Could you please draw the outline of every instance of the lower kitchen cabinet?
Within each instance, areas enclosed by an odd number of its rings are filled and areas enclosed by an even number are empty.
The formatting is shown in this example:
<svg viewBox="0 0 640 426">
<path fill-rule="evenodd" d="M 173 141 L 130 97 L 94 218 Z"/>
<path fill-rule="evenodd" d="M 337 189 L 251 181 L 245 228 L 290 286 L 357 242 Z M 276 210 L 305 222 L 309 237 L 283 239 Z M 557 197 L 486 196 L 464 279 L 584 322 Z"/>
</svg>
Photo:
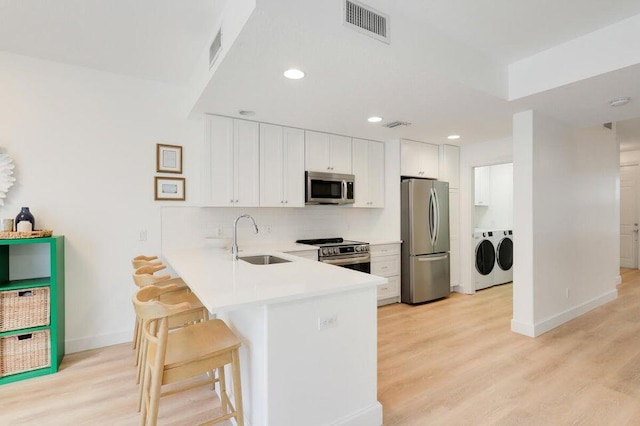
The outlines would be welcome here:
<svg viewBox="0 0 640 426">
<path fill-rule="evenodd" d="M 400 302 L 400 269 L 401 265 L 400 250 L 400 243 L 393 243 L 389 244 L 370 244 L 371 268 L 371 274 L 388 278 L 388 283 L 379 285 L 377 291 L 378 306 Z"/>
<path fill-rule="evenodd" d="M 0 240 L 0 384 L 8 383 L 57 372 L 64 355 L 65 328 L 64 305 L 64 236 L 56 236 L 47 238 L 39 238 Z"/>
</svg>

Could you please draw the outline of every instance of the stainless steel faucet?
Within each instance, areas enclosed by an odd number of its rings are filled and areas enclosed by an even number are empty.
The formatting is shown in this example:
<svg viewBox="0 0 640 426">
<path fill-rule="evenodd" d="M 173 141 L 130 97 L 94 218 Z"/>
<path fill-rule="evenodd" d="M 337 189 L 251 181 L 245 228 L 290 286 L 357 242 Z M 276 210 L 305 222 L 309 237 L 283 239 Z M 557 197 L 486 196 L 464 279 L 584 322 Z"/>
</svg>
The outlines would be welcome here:
<svg viewBox="0 0 640 426">
<path fill-rule="evenodd" d="M 232 257 L 234 261 L 238 259 L 238 255 L 237 234 L 237 225 L 238 221 L 242 218 L 247 218 L 251 220 L 253 224 L 256 235 L 259 230 L 253 217 L 247 214 L 239 215 L 234 221 L 233 228 L 233 236 L 232 245 L 231 249 Z"/>
</svg>

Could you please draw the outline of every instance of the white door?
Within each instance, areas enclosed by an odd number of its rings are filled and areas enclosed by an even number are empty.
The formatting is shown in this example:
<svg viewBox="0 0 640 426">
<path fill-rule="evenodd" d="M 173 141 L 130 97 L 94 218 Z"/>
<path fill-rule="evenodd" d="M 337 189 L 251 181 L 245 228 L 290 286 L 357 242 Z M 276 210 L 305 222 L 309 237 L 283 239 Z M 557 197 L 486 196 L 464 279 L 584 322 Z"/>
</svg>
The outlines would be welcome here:
<svg viewBox="0 0 640 426">
<path fill-rule="evenodd" d="M 621 267 L 634 268 L 638 268 L 637 255 L 638 222 L 637 205 L 637 165 L 620 166 L 620 189 L 621 193 L 620 220 L 620 263 Z"/>
</svg>

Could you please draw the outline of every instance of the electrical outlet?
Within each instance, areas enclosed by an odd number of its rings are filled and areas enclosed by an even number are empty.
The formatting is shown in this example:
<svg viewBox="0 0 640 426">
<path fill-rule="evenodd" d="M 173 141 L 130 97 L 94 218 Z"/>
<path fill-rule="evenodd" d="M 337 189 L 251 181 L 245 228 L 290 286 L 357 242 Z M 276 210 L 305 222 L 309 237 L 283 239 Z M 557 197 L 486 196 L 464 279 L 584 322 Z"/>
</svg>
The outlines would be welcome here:
<svg viewBox="0 0 640 426">
<path fill-rule="evenodd" d="M 144 242 L 147 241 L 147 230 L 140 230 L 139 233 L 139 240 L 140 242 Z"/>
<path fill-rule="evenodd" d="M 323 317 L 324 316 L 318 317 L 318 329 L 320 330 L 324 330 L 324 329 L 336 327 L 338 323 L 337 315 L 334 314 L 334 315 Z"/>
<path fill-rule="evenodd" d="M 222 237 L 223 235 L 223 228 L 220 226 L 218 226 L 216 231 L 216 235 L 219 237 Z"/>
</svg>

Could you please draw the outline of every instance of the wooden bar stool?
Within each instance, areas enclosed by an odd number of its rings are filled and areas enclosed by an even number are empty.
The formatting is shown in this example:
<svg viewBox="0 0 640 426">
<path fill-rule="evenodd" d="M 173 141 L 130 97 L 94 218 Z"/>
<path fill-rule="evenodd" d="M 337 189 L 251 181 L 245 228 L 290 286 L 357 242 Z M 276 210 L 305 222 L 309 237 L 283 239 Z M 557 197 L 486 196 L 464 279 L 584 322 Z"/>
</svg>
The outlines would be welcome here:
<svg viewBox="0 0 640 426">
<path fill-rule="evenodd" d="M 157 258 L 159 257 L 156 256 L 137 255 L 139 256 L 135 256 L 132 260 L 132 265 L 134 270 L 139 268 L 148 264 L 159 264 L 163 263 Z"/>
<path fill-rule="evenodd" d="M 163 264 L 147 264 L 135 270 L 133 276 L 134 283 L 140 288 L 151 285 L 166 287 L 170 285 L 172 289 L 166 296 L 169 303 L 189 302 L 193 309 L 172 317 L 170 321 L 170 329 L 178 328 L 191 323 L 209 320 L 208 312 L 197 297 L 191 291 L 181 278 L 171 278 L 169 274 L 159 275 L 153 275 L 157 272 L 167 268 Z M 133 345 L 135 350 L 135 364 L 138 368 L 136 380 L 140 384 L 143 368 L 142 363 L 144 346 L 141 331 L 142 319 L 136 315 L 136 321 L 134 327 L 134 341 Z"/>
<path fill-rule="evenodd" d="M 145 357 L 142 391 L 141 425 L 156 425 L 162 388 L 163 385 L 179 382 L 193 377 L 202 376 L 203 380 L 195 384 L 191 382 L 178 390 L 172 389 L 171 393 L 189 389 L 205 384 L 218 383 L 223 414 L 207 423 L 210 424 L 234 418 L 239 426 L 244 426 L 240 377 L 239 354 L 240 341 L 222 320 L 216 319 L 194 324 L 169 332 L 169 318 L 192 309 L 191 305 L 186 302 L 171 304 L 161 301 L 162 295 L 171 289 L 151 285 L 139 289 L 133 297 L 133 302 L 137 315 L 143 319 L 143 333 L 148 346 Z M 232 403 L 226 388 L 224 366 L 230 364 L 232 369 L 234 402 Z M 217 370 L 217 379 L 215 374 L 207 374 Z"/>
</svg>

